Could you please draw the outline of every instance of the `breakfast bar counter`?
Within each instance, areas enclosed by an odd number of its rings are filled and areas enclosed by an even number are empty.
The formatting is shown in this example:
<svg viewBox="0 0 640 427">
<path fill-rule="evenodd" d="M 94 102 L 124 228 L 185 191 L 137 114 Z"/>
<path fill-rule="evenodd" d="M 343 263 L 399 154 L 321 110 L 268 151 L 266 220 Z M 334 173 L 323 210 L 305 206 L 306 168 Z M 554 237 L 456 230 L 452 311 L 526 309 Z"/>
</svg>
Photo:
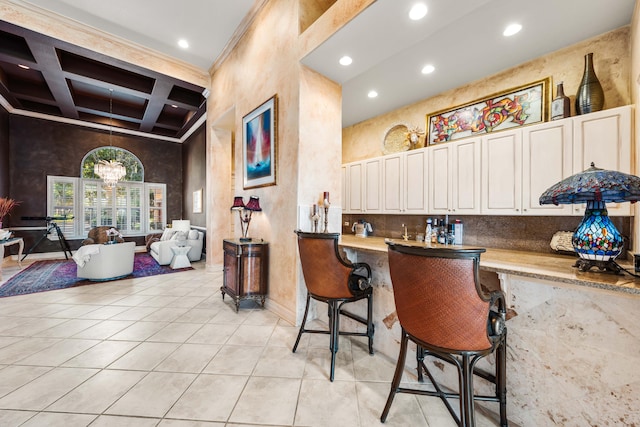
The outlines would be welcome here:
<svg viewBox="0 0 640 427">
<path fill-rule="evenodd" d="M 600 272 L 595 268 L 587 272 L 582 272 L 572 266 L 577 258 L 571 256 L 500 249 L 486 248 L 486 252 L 481 255 L 480 264 L 481 270 L 551 281 L 640 295 L 640 280 L 628 274 L 616 274 Z M 346 249 L 354 249 L 387 253 L 387 240 L 400 244 L 415 246 L 440 247 L 445 245 L 418 242 L 414 240 L 391 239 L 379 237 L 371 237 L 363 238 L 350 235 L 341 235 L 340 246 Z M 633 264 L 624 260 L 618 260 L 618 264 L 627 270 L 633 272 Z M 470 248 L 471 246 L 446 245 L 451 248 Z"/>
<path fill-rule="evenodd" d="M 576 257 L 488 248 L 480 260 L 480 280 L 483 285 L 491 281 L 493 287 L 499 287 L 505 292 L 511 317 L 507 322 L 507 403 L 510 426 L 583 425 L 640 425 L 640 413 L 637 409 L 640 393 L 640 336 L 640 281 L 629 274 L 616 274 L 601 272 L 595 269 L 584 273 L 573 267 Z M 387 245 L 384 238 L 342 235 L 339 247 L 352 262 L 366 262 L 371 266 L 374 291 L 374 349 L 395 361 L 398 355 L 401 330 L 397 317 L 387 258 Z M 456 387 L 455 375 L 436 361 L 429 361 L 451 387 Z M 493 413 L 498 409 L 496 404 L 483 403 L 485 414 Z M 393 239 L 396 244 L 426 245 L 422 242 Z M 415 361 L 407 357 L 407 372 L 415 372 Z M 632 263 L 620 262 L 621 267 L 633 272 Z M 482 381 L 477 381 L 476 387 L 483 387 Z"/>
</svg>

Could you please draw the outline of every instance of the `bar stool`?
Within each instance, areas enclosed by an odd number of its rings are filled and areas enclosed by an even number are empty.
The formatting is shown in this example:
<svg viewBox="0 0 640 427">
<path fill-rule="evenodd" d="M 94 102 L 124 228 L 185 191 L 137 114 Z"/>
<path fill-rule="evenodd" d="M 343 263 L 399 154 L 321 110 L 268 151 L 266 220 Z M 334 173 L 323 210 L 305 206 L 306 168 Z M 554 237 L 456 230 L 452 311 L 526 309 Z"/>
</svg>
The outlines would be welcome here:
<svg viewBox="0 0 640 427">
<path fill-rule="evenodd" d="M 310 233 L 299 231 L 294 231 L 298 236 L 298 244 L 303 274 L 307 289 L 307 295 L 305 311 L 296 341 L 292 351 L 295 352 L 303 333 L 321 333 L 330 335 L 331 364 L 330 373 L 330 381 L 334 381 L 335 359 L 339 344 L 339 335 L 362 336 L 368 337 L 369 354 L 373 354 L 373 340 L 374 328 L 372 318 L 373 297 L 371 285 L 371 270 L 369 265 L 365 263 L 352 263 L 342 258 L 339 252 L 338 245 L 339 233 Z M 329 330 L 305 329 L 311 298 L 328 304 Z M 366 332 L 341 332 L 339 324 L 341 314 L 367 326 Z M 367 299 L 367 315 L 366 319 L 342 309 L 343 304 Z"/>
<path fill-rule="evenodd" d="M 388 242 L 388 256 L 397 314 L 402 330 L 401 345 L 391 389 L 380 422 L 385 422 L 396 393 L 407 393 L 440 397 L 459 426 L 464 427 L 475 427 L 474 400 L 492 401 L 499 402 L 500 422 L 501 427 L 508 426 L 506 411 L 506 344 L 507 330 L 505 324 L 506 309 L 504 295 L 501 291 L 495 291 L 486 296 L 479 286 L 478 271 L 480 256 L 486 249 L 466 249 L 414 247 Z M 430 391 L 400 387 L 409 339 L 417 344 L 418 380 L 423 381 L 422 372 L 426 373 L 436 390 Z M 452 364 L 457 368 L 459 389 L 457 393 L 443 390 L 424 363 L 424 356 L 432 356 Z M 473 384 L 474 374 L 495 385 L 495 395 L 485 396 L 474 395 Z M 495 373 L 483 372 L 475 366 L 479 360 L 495 352 L 496 356 Z M 448 398 L 460 398 L 459 417 L 448 402 Z"/>
</svg>

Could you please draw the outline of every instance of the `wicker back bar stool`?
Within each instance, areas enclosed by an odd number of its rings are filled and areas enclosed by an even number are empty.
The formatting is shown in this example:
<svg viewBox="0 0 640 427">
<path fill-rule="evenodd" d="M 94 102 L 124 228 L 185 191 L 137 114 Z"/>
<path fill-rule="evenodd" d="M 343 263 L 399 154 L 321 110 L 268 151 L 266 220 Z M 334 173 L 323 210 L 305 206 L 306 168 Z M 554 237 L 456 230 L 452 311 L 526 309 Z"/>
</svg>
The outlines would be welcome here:
<svg viewBox="0 0 640 427">
<path fill-rule="evenodd" d="M 338 245 L 339 233 L 311 233 L 299 231 L 295 231 L 298 237 L 299 254 L 304 278 L 307 289 L 306 305 L 304 315 L 295 344 L 292 351 L 296 351 L 303 333 L 321 333 L 330 335 L 331 366 L 330 371 L 330 381 L 334 381 L 335 367 L 335 359 L 339 344 L 339 335 L 364 336 L 368 337 L 369 354 L 373 354 L 373 338 L 374 330 L 372 316 L 373 303 L 372 299 L 373 295 L 371 285 L 371 267 L 365 263 L 352 263 L 342 258 L 339 252 Z M 306 329 L 306 324 L 311 298 L 328 304 L 329 330 Z M 366 325 L 366 332 L 352 332 L 340 331 L 340 314 Z M 367 318 L 342 310 L 344 304 L 367 299 Z"/>
<path fill-rule="evenodd" d="M 388 255 L 390 272 L 398 318 L 402 329 L 401 346 L 389 396 L 381 417 L 382 423 L 386 420 L 396 393 L 408 393 L 440 397 L 459 426 L 464 427 L 475 427 L 474 400 L 499 402 L 500 426 L 508 426 L 506 411 L 506 344 L 507 330 L 505 325 L 506 309 L 504 294 L 500 291 L 494 291 L 487 295 L 481 289 L 478 277 L 479 259 L 485 249 L 470 249 L 415 247 L 388 242 Z M 425 372 L 436 390 L 431 391 L 400 387 L 409 340 L 417 344 L 418 380 L 422 381 Z M 457 368 L 459 392 L 445 391 L 438 383 L 423 361 L 428 355 L 450 363 Z M 474 395 L 474 375 L 495 384 L 495 395 Z M 476 365 L 479 360 L 492 353 L 496 354 L 495 373 L 483 372 Z M 449 398 L 459 398 L 459 416 L 450 403 Z"/>
</svg>

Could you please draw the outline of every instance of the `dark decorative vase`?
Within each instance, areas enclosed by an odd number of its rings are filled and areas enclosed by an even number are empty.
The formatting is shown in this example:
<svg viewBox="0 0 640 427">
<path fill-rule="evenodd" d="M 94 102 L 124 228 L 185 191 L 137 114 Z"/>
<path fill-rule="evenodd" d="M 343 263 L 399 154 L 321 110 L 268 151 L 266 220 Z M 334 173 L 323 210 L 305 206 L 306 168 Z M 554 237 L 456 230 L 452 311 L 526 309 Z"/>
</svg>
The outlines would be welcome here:
<svg viewBox="0 0 640 427">
<path fill-rule="evenodd" d="M 588 53 L 585 57 L 585 67 L 583 76 L 576 97 L 575 105 L 577 114 L 579 115 L 602 110 L 604 103 L 604 93 L 601 85 L 595 73 L 593 65 L 593 53 Z"/>
</svg>

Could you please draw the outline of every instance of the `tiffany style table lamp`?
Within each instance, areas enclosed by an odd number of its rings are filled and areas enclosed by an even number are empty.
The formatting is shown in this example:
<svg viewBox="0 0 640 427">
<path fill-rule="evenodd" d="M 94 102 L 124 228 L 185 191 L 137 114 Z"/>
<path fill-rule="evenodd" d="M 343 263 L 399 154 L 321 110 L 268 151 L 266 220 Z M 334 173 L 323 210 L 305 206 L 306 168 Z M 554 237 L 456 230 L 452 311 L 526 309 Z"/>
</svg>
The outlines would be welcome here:
<svg viewBox="0 0 640 427">
<path fill-rule="evenodd" d="M 573 247 L 579 257 L 574 266 L 581 271 L 587 271 L 595 266 L 601 270 L 619 273 L 622 268 L 615 263 L 615 258 L 620 254 L 624 244 L 624 239 L 610 219 L 606 207 L 606 203 L 637 202 L 640 198 L 640 177 L 615 171 L 599 169 L 591 162 L 591 167 L 580 173 L 571 176 L 552 186 L 543 193 L 539 200 L 540 204 L 573 204 L 586 203 L 586 209 L 583 219 L 573 234 L 572 241 Z"/>
</svg>

